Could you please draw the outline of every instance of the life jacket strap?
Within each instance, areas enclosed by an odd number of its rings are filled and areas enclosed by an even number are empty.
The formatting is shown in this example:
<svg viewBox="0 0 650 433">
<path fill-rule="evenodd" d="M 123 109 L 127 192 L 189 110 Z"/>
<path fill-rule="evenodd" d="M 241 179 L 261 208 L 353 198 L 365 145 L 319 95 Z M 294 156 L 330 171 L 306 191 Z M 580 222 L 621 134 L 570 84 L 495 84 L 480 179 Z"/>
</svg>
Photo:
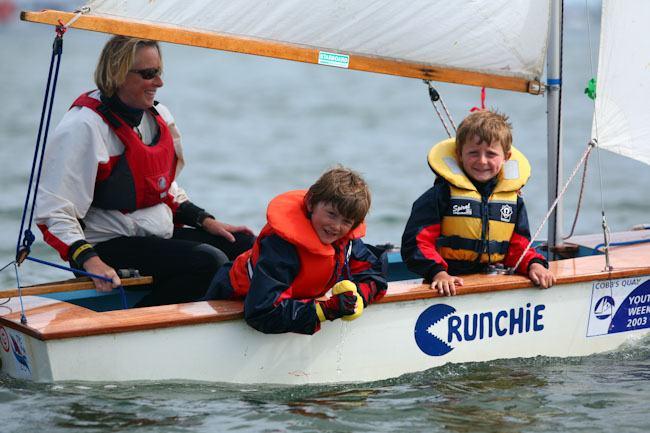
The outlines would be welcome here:
<svg viewBox="0 0 650 433">
<path fill-rule="evenodd" d="M 509 246 L 509 241 L 487 241 L 487 251 L 482 251 L 483 241 L 476 239 L 469 239 L 456 236 L 450 236 L 446 237 L 441 237 L 437 239 L 437 247 L 446 247 L 454 249 L 459 249 L 473 251 L 477 253 L 484 253 L 489 251 L 490 254 L 500 254 L 504 255 L 507 253 Z"/>
</svg>

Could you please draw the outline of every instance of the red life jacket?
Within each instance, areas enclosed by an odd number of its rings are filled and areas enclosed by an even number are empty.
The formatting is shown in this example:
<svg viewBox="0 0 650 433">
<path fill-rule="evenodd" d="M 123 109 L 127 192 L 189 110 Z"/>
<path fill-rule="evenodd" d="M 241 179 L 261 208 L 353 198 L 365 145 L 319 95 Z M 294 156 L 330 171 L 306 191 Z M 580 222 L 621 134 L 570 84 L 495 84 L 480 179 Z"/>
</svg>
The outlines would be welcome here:
<svg viewBox="0 0 650 433">
<path fill-rule="evenodd" d="M 361 224 L 336 243 L 336 248 L 330 244 L 323 244 L 311 224 L 304 201 L 306 190 L 286 192 L 274 198 L 269 204 L 267 211 L 267 222 L 251 249 L 241 254 L 234 262 L 229 274 L 235 297 L 243 298 L 249 292 L 251 276 L 260 254 L 260 243 L 266 236 L 277 235 L 295 246 L 299 257 L 300 269 L 296 277 L 287 289 L 275 303 L 280 303 L 284 299 L 313 299 L 323 295 L 336 283 L 343 272 L 353 239 L 360 238 L 365 234 L 365 224 Z"/>
<path fill-rule="evenodd" d="M 124 145 L 124 154 L 111 157 L 107 163 L 99 163 L 92 205 L 104 209 L 116 209 L 127 213 L 164 202 L 174 209 L 173 198 L 167 193 L 175 177 L 177 158 L 171 133 L 167 125 L 158 112 L 152 106 L 149 110 L 158 124 L 158 134 L 151 145 L 145 145 L 135 131 L 101 101 L 92 97 L 88 93 L 78 97 L 72 105 L 90 108 L 103 119 Z"/>
</svg>

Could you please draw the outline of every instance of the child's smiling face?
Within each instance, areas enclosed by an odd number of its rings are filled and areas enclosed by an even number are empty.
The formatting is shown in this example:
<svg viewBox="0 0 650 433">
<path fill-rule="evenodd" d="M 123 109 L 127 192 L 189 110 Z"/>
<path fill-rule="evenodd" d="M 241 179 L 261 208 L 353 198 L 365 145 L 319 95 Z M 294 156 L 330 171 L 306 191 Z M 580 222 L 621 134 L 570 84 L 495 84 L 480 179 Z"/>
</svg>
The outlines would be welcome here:
<svg viewBox="0 0 650 433">
<path fill-rule="evenodd" d="M 497 140 L 490 143 L 481 140 L 478 136 L 474 135 L 463 145 L 458 157 L 465 172 L 471 179 L 483 183 L 488 181 L 497 176 L 503 165 L 511 156 L 511 151 L 506 155 L 501 144 Z"/>
<path fill-rule="evenodd" d="M 339 211 L 330 203 L 318 202 L 315 206 L 308 205 L 308 209 L 311 213 L 311 223 L 319 238 L 323 244 L 331 244 L 346 236 L 352 228 L 354 221 L 341 215 Z"/>
</svg>

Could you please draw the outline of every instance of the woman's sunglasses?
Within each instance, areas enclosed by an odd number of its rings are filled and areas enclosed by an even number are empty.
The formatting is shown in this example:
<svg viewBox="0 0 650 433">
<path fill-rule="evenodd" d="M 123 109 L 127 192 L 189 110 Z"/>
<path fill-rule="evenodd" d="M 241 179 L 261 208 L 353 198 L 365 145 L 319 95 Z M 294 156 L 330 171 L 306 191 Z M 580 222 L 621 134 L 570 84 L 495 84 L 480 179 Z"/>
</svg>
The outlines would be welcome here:
<svg viewBox="0 0 650 433">
<path fill-rule="evenodd" d="M 160 76 L 162 72 L 161 68 L 148 68 L 144 69 L 130 70 L 129 72 L 137 73 L 138 74 L 145 80 L 149 80 L 153 79 L 158 76 Z"/>
</svg>

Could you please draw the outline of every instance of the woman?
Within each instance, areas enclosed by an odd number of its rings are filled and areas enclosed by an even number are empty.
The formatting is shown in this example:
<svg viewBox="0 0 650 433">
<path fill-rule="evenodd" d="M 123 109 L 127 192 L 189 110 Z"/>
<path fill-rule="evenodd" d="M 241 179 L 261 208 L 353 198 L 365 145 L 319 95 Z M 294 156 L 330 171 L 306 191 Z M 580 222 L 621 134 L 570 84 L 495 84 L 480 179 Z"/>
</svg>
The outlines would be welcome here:
<svg viewBox="0 0 650 433">
<path fill-rule="evenodd" d="M 191 301 L 203 294 L 216 270 L 224 263 L 251 247 L 254 237 L 249 228 L 222 223 L 192 202 L 174 180 L 184 165 L 180 134 L 168 109 L 154 100 L 157 90 L 163 85 L 161 52 L 157 42 L 120 36 L 115 36 L 107 42 L 101 54 L 95 73 L 96 90 L 82 95 L 75 101 L 54 132 L 46 151 L 44 170 L 38 192 L 36 220 L 45 240 L 76 268 L 112 279 L 112 283 L 94 279 L 97 291 L 108 291 L 121 284 L 115 269 L 134 268 L 154 278 L 153 290 L 137 306 L 144 306 Z"/>
</svg>

